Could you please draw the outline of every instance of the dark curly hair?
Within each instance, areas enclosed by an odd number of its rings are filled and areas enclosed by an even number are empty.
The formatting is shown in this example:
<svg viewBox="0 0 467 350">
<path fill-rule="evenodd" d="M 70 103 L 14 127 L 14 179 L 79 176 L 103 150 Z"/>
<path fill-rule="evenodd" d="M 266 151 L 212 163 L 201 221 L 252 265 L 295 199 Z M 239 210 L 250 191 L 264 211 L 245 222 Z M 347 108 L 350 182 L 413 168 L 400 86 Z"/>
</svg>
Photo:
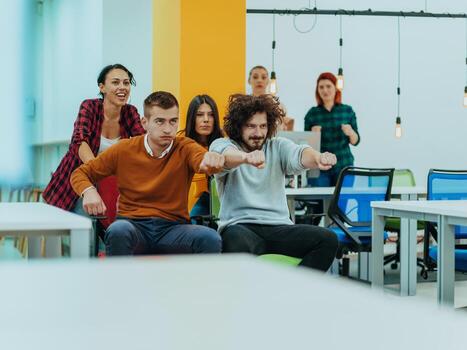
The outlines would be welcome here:
<svg viewBox="0 0 467 350">
<path fill-rule="evenodd" d="M 243 143 L 242 136 L 242 128 L 253 115 L 257 113 L 265 112 L 267 116 L 267 123 L 268 129 L 266 139 L 270 139 L 276 135 L 277 127 L 282 121 L 285 116 L 284 112 L 280 106 L 278 98 L 271 95 L 251 96 L 253 95 L 234 94 L 229 97 L 229 104 L 227 110 L 227 114 L 224 119 L 224 131 L 228 137 L 238 143 Z"/>
</svg>

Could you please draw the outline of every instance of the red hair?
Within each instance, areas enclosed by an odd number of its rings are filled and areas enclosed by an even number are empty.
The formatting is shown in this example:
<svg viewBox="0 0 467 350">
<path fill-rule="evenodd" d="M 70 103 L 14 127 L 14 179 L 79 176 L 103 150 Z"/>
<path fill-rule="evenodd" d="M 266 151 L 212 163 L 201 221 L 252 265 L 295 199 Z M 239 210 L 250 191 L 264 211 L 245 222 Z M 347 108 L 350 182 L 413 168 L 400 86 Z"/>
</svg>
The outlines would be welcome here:
<svg viewBox="0 0 467 350">
<path fill-rule="evenodd" d="M 316 87 L 315 95 L 317 103 L 320 106 L 324 104 L 324 103 L 318 92 L 318 85 L 321 80 L 328 80 L 332 82 L 336 88 L 336 92 L 334 100 L 334 104 L 341 104 L 342 102 L 342 96 L 341 91 L 337 89 L 337 79 L 335 75 L 333 73 L 329 72 L 325 72 L 320 74 L 317 80 Z"/>
</svg>

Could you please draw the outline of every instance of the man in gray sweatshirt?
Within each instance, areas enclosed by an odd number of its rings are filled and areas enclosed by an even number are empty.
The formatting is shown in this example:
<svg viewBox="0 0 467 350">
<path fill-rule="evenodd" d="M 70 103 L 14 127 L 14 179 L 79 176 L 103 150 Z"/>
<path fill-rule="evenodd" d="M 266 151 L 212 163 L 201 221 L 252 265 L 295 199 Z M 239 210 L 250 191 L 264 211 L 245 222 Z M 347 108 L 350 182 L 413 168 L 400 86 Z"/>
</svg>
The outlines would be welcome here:
<svg viewBox="0 0 467 350">
<path fill-rule="evenodd" d="M 273 253 L 297 257 L 302 259 L 301 265 L 325 271 L 331 266 L 337 249 L 337 238 L 333 232 L 325 228 L 309 225 L 296 225 L 290 220 L 285 191 L 285 175 L 298 174 L 307 169 L 316 168 L 328 171 L 336 162 L 335 154 L 321 153 L 306 145 L 298 145 L 287 139 L 275 136 L 277 127 L 283 120 L 284 114 L 277 101 L 271 96 L 265 95 L 261 96 L 241 95 L 230 96 L 228 114 L 225 119 L 224 129 L 228 138 L 214 140 L 210 147 L 210 151 L 225 155 L 225 170 L 215 175 L 220 201 L 219 228 L 223 241 L 223 252 L 246 252 L 258 255 Z"/>
</svg>

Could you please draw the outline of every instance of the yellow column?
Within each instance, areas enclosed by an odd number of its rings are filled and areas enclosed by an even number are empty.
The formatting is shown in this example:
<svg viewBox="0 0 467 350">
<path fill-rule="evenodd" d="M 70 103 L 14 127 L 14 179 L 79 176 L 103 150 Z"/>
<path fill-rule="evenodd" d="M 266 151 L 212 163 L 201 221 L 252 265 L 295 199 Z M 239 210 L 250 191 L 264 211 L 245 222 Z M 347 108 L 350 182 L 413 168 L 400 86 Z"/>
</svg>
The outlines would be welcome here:
<svg viewBox="0 0 467 350">
<path fill-rule="evenodd" d="M 181 128 L 184 128 L 187 108 L 190 101 L 196 94 L 207 94 L 213 97 L 218 104 L 221 120 L 225 114 L 228 96 L 234 93 L 244 92 L 245 84 L 246 0 L 223 1 L 219 0 L 153 0 L 154 22 L 153 86 L 154 90 L 166 90 L 172 92 L 179 99 L 180 105 Z"/>
</svg>

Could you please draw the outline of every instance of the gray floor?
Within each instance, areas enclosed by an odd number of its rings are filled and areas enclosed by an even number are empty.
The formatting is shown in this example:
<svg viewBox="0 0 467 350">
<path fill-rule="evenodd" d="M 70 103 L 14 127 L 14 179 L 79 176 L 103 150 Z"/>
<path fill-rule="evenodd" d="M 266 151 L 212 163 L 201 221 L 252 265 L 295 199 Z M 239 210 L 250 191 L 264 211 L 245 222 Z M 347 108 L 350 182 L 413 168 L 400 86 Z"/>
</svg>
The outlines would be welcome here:
<svg viewBox="0 0 467 350">
<path fill-rule="evenodd" d="M 428 272 L 428 277 L 426 280 L 421 277 L 420 272 L 420 268 L 417 269 L 417 294 L 412 298 L 429 299 L 433 300 L 433 305 L 436 305 L 437 295 L 437 290 L 436 283 L 437 275 L 436 271 Z M 467 311 L 467 274 L 460 272 L 456 272 L 455 301 L 455 307 L 463 311 Z M 397 269 L 393 270 L 389 265 L 385 265 L 385 291 L 387 295 L 399 296 L 398 295 L 400 288 L 400 273 L 399 264 Z M 349 273 L 352 278 L 356 278 L 358 269 L 357 256 L 354 255 L 350 257 L 350 271 Z M 396 249 L 396 243 L 387 243 L 385 246 L 385 255 L 395 253 Z M 422 257 L 423 244 L 419 243 L 417 247 L 419 257 Z M 355 283 L 365 284 L 359 281 L 355 279 Z M 366 284 L 369 288 L 370 287 L 369 283 Z"/>
<path fill-rule="evenodd" d="M 429 272 L 427 280 L 424 280 L 418 273 L 417 294 L 412 298 L 429 299 L 433 300 L 433 305 L 436 306 L 436 272 Z M 462 311 L 467 311 L 467 274 L 456 272 L 455 303 L 455 307 Z M 385 266 L 385 289 L 388 297 L 398 297 L 400 272 L 399 269 L 393 270 L 389 266 Z M 0 261 L 11 260 L 21 260 L 22 258 L 19 252 L 14 246 L 14 241 L 11 237 L 0 241 Z M 356 255 L 350 257 L 350 277 L 356 277 L 358 265 Z M 395 250 L 395 244 L 385 244 L 385 254 L 392 254 Z M 370 285 L 354 279 L 355 283 L 359 283 L 360 285 L 370 287 Z M 421 253 L 421 243 L 418 248 Z M 343 278 L 349 279 L 346 277 L 338 277 Z"/>
</svg>

